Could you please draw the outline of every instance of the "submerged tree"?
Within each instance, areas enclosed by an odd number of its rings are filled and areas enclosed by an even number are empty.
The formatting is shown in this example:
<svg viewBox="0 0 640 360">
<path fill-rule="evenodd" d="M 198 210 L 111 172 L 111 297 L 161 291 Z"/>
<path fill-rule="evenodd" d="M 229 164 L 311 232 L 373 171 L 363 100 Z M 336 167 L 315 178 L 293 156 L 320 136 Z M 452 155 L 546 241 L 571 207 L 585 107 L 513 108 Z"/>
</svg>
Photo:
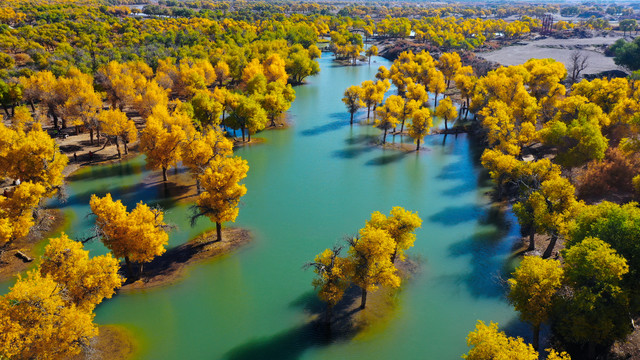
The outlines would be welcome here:
<svg viewBox="0 0 640 360">
<path fill-rule="evenodd" d="M 332 316 L 332 311 L 335 306 L 343 297 L 345 290 L 349 287 L 350 267 L 350 262 L 345 258 L 340 257 L 340 253 L 343 249 L 342 246 L 335 246 L 331 249 L 326 249 L 315 257 L 314 261 L 305 264 L 305 268 L 312 267 L 317 275 L 317 277 L 313 279 L 312 284 L 318 291 L 318 297 L 323 301 L 327 303 L 327 309 L 326 322 L 330 324 Z"/>
<path fill-rule="evenodd" d="M 387 231 L 367 225 L 359 231 L 359 236 L 349 239 L 349 257 L 350 265 L 353 269 L 353 274 L 352 281 L 362 289 L 361 309 L 365 309 L 367 298 L 367 293 L 371 291 L 375 291 L 379 285 L 393 287 L 399 287 L 401 280 L 397 274 L 397 270 L 391 261 L 391 257 L 395 248 L 395 243 L 393 239 Z"/>
<path fill-rule="evenodd" d="M 392 208 L 389 217 L 377 211 L 371 214 L 371 220 L 367 221 L 367 226 L 370 226 L 387 231 L 393 240 L 395 244 L 390 260 L 394 263 L 397 255 L 402 261 L 404 258 L 404 251 L 413 246 L 416 237 L 415 230 L 421 227 L 422 221 L 418 215 L 399 206 Z"/>
<path fill-rule="evenodd" d="M 355 113 L 361 108 L 365 106 L 365 103 L 362 101 L 363 97 L 363 89 L 357 85 L 353 85 L 347 89 L 344 93 L 344 97 L 342 99 L 343 103 L 346 105 L 347 109 L 350 114 L 350 124 L 353 125 L 353 118 Z"/>
</svg>

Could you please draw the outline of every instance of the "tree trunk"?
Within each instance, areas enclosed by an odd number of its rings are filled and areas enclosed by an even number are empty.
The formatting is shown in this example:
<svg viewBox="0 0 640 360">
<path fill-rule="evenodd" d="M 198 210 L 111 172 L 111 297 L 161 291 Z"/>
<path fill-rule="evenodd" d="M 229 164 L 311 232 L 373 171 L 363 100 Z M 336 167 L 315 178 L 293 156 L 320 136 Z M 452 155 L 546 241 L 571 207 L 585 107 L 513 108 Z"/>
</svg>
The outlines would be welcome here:
<svg viewBox="0 0 640 360">
<path fill-rule="evenodd" d="M 398 248 L 397 243 L 393 253 L 391 257 L 391 260 L 392 264 L 396 262 L 395 261 L 397 254 Z"/>
<path fill-rule="evenodd" d="M 251 135 L 250 131 L 247 130 L 247 139 L 249 143 L 251 140 Z"/>
<path fill-rule="evenodd" d="M 445 131 L 448 131 L 448 121 L 446 117 L 445 118 Z"/>
<path fill-rule="evenodd" d="M 125 261 L 127 268 L 127 270 L 129 274 L 129 276 L 133 278 L 134 276 L 132 268 L 131 263 L 128 256 L 125 257 Z"/>
<path fill-rule="evenodd" d="M 532 225 L 531 228 L 529 236 L 529 246 L 528 250 L 530 251 L 535 249 L 535 229 Z"/>
<path fill-rule="evenodd" d="M 196 184 L 197 194 L 199 195 L 201 193 L 200 182 L 199 177 L 196 177 Z"/>
<path fill-rule="evenodd" d="M 89 129 L 90 137 L 90 144 L 93 145 L 94 137 L 94 133 L 92 128 Z"/>
<path fill-rule="evenodd" d="M 535 350 L 537 351 L 539 347 L 539 340 L 540 328 L 540 324 L 535 324 L 533 327 L 533 344 L 532 344 Z"/>
<path fill-rule="evenodd" d="M 243 125 L 241 128 L 242 137 L 242 141 L 245 142 L 245 130 Z"/>
<path fill-rule="evenodd" d="M 370 116 L 370 106 L 368 106 L 367 109 L 367 120 L 369 120 Z"/>
<path fill-rule="evenodd" d="M 140 277 L 142 276 L 144 268 L 144 263 L 141 262 L 139 265 L 140 265 L 139 272 Z"/>
<path fill-rule="evenodd" d="M 360 308 L 363 309 L 366 307 L 367 293 L 366 289 L 364 288 L 362 288 L 362 290 L 361 303 Z"/>
<path fill-rule="evenodd" d="M 387 129 L 384 130 L 383 140 L 383 144 L 384 144 L 386 143 Z"/>
<path fill-rule="evenodd" d="M 163 181 L 166 182 L 168 180 L 167 175 L 167 169 L 166 167 L 162 167 Z"/>
<path fill-rule="evenodd" d="M 417 144 L 416 151 L 419 151 L 420 145 L 420 138 L 417 139 Z"/>
<path fill-rule="evenodd" d="M 118 154 L 118 158 L 121 158 L 121 153 L 119 143 L 118 137 L 116 134 L 115 139 L 115 143 L 117 150 Z"/>
<path fill-rule="evenodd" d="M 36 111 L 33 101 L 30 100 L 29 103 L 33 112 L 34 112 Z"/>
<path fill-rule="evenodd" d="M 589 341 L 588 344 L 588 353 L 587 358 L 590 360 L 591 360 L 595 359 L 596 351 L 595 343 L 593 341 Z"/>
<path fill-rule="evenodd" d="M 96 134 L 98 146 L 100 145 L 101 135 L 99 127 L 97 128 L 96 129 Z"/>
<path fill-rule="evenodd" d="M 57 115 L 56 115 L 54 110 L 50 108 L 49 113 L 50 111 L 50 115 L 51 114 L 54 121 L 54 126 L 57 130 L 59 128 L 58 123 L 58 119 Z"/>
<path fill-rule="evenodd" d="M 216 222 L 216 226 L 217 240 L 215 240 L 219 242 L 222 241 L 222 235 L 221 231 L 222 229 L 221 224 L 220 222 Z"/>
<path fill-rule="evenodd" d="M 549 258 L 552 254 L 556 244 L 558 236 L 554 233 L 551 237 L 550 242 L 548 246 L 543 255 L 543 257 L 544 259 Z"/>
<path fill-rule="evenodd" d="M 350 113 L 350 125 L 353 125 L 353 119 L 354 113 Z"/>
<path fill-rule="evenodd" d="M 400 133 L 402 133 L 404 128 L 405 122 L 405 120 L 404 117 L 402 121 Z"/>
<path fill-rule="evenodd" d="M 128 142 L 123 137 L 123 140 L 124 152 L 126 156 L 128 153 Z"/>
</svg>

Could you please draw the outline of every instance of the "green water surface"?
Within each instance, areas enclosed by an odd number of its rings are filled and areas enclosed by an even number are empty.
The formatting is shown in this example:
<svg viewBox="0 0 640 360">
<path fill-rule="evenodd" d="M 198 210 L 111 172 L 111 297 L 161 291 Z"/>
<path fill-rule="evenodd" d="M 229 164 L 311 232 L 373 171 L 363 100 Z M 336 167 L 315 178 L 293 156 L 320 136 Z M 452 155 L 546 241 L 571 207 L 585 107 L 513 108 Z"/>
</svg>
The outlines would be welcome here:
<svg viewBox="0 0 640 360">
<path fill-rule="evenodd" d="M 379 57 L 369 66 L 337 67 L 328 57 L 320 60 L 321 73 L 295 89 L 297 97 L 290 111 L 290 129 L 262 132 L 267 143 L 237 149 L 235 153 L 248 160 L 251 169 L 245 182 L 247 189 L 236 225 L 251 230 L 255 241 L 226 257 L 192 266 L 184 280 L 166 287 L 118 295 L 98 306 L 96 320 L 99 324 L 118 324 L 128 327 L 138 337 L 140 359 L 458 359 L 466 350 L 465 338 L 478 319 L 496 321 L 513 334 L 526 335 L 528 330 L 519 323 L 512 308 L 505 301 L 502 280 L 512 268 L 509 253 L 520 232 L 512 215 L 494 209 L 485 193 L 491 188 L 478 163 L 478 150 L 464 133 L 456 137 L 430 136 L 423 142 L 426 149 L 418 153 L 384 150 L 369 144 L 381 132 L 366 125 L 349 126 L 349 115 L 340 99 L 345 88 L 373 78 L 378 66 L 391 64 Z M 389 320 L 351 339 L 328 340 L 308 321 L 310 312 L 318 307 L 311 285 L 312 271 L 302 271 L 302 265 L 326 248 L 359 229 L 374 210 L 387 213 L 394 205 L 418 212 L 424 221 L 410 254 L 421 262 L 421 272 L 404 285 L 396 298 L 397 306 Z M 66 231 L 76 238 L 87 237 L 93 224 L 88 205 L 90 195 L 110 193 L 132 208 L 139 200 L 165 208 L 167 221 L 178 226 L 169 239 L 172 247 L 211 227 L 209 220 L 201 220 L 194 229 L 188 224 L 189 206 L 175 202 L 181 195 L 167 192 L 162 184 L 148 179 L 155 174 L 145 169 L 143 156 L 120 164 L 88 168 L 74 175 L 69 183 L 69 200 L 60 206 L 73 216 Z M 107 250 L 96 240 L 85 245 L 96 255 Z M 394 141 L 411 141 L 397 137 Z M 171 169 L 169 179 L 176 176 Z"/>
</svg>

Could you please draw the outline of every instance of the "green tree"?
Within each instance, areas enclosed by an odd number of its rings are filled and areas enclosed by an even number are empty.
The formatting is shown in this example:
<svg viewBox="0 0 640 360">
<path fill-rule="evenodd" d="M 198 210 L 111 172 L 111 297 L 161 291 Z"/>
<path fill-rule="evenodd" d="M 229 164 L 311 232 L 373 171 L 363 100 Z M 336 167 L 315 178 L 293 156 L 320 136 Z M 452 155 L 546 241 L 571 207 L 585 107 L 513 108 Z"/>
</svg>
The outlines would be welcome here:
<svg viewBox="0 0 640 360">
<path fill-rule="evenodd" d="M 596 345 L 610 345 L 614 340 L 622 339 L 632 331 L 627 295 L 620 285 L 622 278 L 629 270 L 626 260 L 620 255 L 608 244 L 597 238 L 589 237 L 576 244 L 562 251 L 565 262 L 565 275 L 566 283 L 572 291 L 566 292 L 564 296 L 560 297 L 554 312 L 554 321 L 555 333 L 570 342 L 588 345 L 588 359 L 595 359 Z"/>
</svg>

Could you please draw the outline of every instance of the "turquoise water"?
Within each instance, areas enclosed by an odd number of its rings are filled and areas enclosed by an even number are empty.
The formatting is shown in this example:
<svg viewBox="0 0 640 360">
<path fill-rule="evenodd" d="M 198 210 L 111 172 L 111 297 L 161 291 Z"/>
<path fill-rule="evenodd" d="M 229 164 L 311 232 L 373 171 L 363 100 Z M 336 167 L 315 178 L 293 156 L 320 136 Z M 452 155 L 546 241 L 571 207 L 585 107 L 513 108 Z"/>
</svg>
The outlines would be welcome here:
<svg viewBox="0 0 640 360">
<path fill-rule="evenodd" d="M 236 153 L 250 162 L 246 193 L 236 225 L 252 230 L 254 241 L 244 248 L 222 258 L 192 266 L 184 280 L 170 286 L 120 295 L 98 306 L 96 320 L 99 324 L 121 324 L 137 334 L 139 344 L 138 359 L 454 359 L 466 351 L 465 337 L 478 319 L 497 321 L 513 334 L 524 335 L 529 331 L 518 322 L 515 313 L 505 301 L 501 279 L 512 269 L 509 253 L 520 233 L 512 214 L 493 209 L 485 193 L 491 188 L 478 163 L 478 150 L 466 136 L 428 136 L 420 153 L 385 150 L 369 144 L 380 132 L 367 125 L 349 126 L 349 116 L 340 100 L 345 87 L 373 78 L 379 65 L 391 65 L 380 57 L 371 66 L 339 67 L 328 59 L 321 59 L 321 73 L 309 79 L 308 84 L 296 88 L 297 98 L 289 113 L 291 128 L 260 133 L 267 143 L 238 149 Z M 308 322 L 308 309 L 316 306 L 311 286 L 312 270 L 302 271 L 302 265 L 321 251 L 364 226 L 365 220 L 376 210 L 387 213 L 394 205 L 418 212 L 424 221 L 410 254 L 421 262 L 421 271 L 403 286 L 397 297 L 397 307 L 388 321 L 353 338 L 327 342 Z M 162 184 L 150 179 L 155 174 L 145 169 L 143 156 L 118 165 L 96 167 L 80 172 L 69 181 L 69 202 L 58 205 L 75 214 L 67 231 L 76 238 L 87 237 L 93 224 L 88 205 L 90 195 L 110 192 L 130 207 L 139 201 L 160 205 L 167 211 L 166 220 L 179 226 L 171 235 L 170 246 L 176 246 L 213 225 L 202 219 L 194 229 L 188 225 L 189 206 L 175 202 L 181 195 L 167 192 Z M 86 245 L 95 255 L 106 251 L 98 241 Z M 396 137 L 395 142 L 411 140 Z M 176 176 L 171 169 L 169 180 Z"/>
</svg>

